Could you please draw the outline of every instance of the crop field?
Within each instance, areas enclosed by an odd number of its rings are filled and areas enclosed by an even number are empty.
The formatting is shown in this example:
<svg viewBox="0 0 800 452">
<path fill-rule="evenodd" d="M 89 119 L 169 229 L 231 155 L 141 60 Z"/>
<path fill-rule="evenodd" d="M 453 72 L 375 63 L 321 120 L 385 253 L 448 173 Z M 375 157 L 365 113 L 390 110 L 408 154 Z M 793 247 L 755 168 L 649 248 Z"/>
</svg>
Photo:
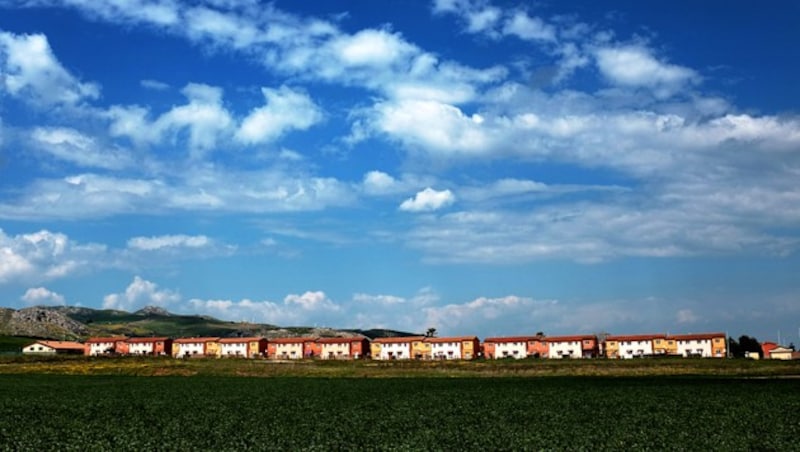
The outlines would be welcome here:
<svg viewBox="0 0 800 452">
<path fill-rule="evenodd" d="M 800 436 L 800 386 L 796 380 L 684 377 L 598 378 L 332 378 L 154 377 L 47 375 L 0 375 L 0 450 L 492 450 L 554 449 L 559 450 L 797 450 Z"/>
</svg>

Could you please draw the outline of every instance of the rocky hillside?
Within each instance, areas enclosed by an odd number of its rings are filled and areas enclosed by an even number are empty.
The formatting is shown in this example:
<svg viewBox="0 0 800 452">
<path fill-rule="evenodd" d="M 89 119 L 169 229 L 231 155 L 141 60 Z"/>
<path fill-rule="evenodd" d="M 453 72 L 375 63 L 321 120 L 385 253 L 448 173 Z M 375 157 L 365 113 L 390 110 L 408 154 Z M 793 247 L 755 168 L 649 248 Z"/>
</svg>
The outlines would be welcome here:
<svg viewBox="0 0 800 452">
<path fill-rule="evenodd" d="M 45 307 L 32 307 L 18 310 L 4 309 L 0 315 L 0 334 L 12 336 L 26 336 L 59 339 L 77 339 L 88 334 L 89 330 L 85 325 L 71 318 L 63 312 Z"/>
<path fill-rule="evenodd" d="M 335 336 L 366 336 L 371 338 L 378 337 L 411 335 L 407 333 L 388 330 L 340 330 L 325 328 L 291 327 L 282 327 L 266 324 L 224 321 L 205 316 L 192 316 L 173 314 L 161 308 L 149 306 L 133 313 L 115 310 L 99 310 L 81 307 L 62 307 L 34 307 L 17 310 L 0 307 L 0 335 L 15 336 L 24 336 L 57 339 L 84 339 L 91 336 L 107 336 L 111 335 L 187 337 L 208 336 L 230 337 L 243 336 L 259 336 L 268 338 L 294 336 L 330 337 Z"/>
</svg>

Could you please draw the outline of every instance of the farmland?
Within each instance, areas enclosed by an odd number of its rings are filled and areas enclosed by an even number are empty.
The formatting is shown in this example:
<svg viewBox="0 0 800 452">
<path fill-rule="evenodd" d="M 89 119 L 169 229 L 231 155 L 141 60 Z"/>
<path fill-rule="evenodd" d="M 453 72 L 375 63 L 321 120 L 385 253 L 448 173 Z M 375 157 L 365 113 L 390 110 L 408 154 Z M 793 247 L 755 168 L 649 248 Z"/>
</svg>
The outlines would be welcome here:
<svg viewBox="0 0 800 452">
<path fill-rule="evenodd" d="M 214 449 L 331 450 L 336 449 L 407 450 L 648 449 L 732 450 L 739 449 L 788 450 L 796 447 L 800 424 L 795 414 L 800 406 L 800 387 L 796 380 L 680 377 L 603 378 L 599 377 L 519 378 L 342 378 L 156 377 L 43 375 L 0 375 L 0 450 L 113 450 Z"/>
</svg>

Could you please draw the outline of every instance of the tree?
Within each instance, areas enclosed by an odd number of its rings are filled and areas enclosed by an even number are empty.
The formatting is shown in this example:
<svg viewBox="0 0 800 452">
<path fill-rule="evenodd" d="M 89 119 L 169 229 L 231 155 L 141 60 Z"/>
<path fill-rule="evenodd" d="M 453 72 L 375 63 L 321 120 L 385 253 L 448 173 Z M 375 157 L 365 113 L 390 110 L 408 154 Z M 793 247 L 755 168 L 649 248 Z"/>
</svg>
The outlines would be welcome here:
<svg viewBox="0 0 800 452">
<path fill-rule="evenodd" d="M 431 327 L 429 329 L 428 327 L 426 334 L 425 332 L 425 337 L 432 337 L 430 338 L 436 337 L 437 332 L 436 329 L 437 328 Z"/>
<path fill-rule="evenodd" d="M 747 352 L 751 352 L 758 353 L 761 357 L 762 350 L 761 345 L 757 339 L 746 335 L 741 335 L 738 341 L 739 348 L 738 353 L 733 355 L 736 357 L 744 357 Z"/>
</svg>

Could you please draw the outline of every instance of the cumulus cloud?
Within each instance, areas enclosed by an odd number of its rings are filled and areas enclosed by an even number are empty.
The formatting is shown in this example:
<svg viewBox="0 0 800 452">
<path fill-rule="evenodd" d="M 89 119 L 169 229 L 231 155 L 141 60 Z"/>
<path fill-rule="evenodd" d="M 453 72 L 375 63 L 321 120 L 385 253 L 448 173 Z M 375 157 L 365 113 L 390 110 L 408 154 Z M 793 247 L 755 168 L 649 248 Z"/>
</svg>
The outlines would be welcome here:
<svg viewBox="0 0 800 452">
<path fill-rule="evenodd" d="M 2 88 L 11 95 L 41 106 L 75 105 L 85 100 L 97 99 L 101 93 L 97 84 L 82 82 L 61 65 L 54 55 L 46 36 L 39 34 L 17 34 L 6 32 L 0 32 L 0 69 Z"/>
<path fill-rule="evenodd" d="M 327 297 L 323 291 L 308 291 L 302 294 L 290 294 L 285 297 L 284 304 L 288 306 L 297 306 L 305 310 L 338 310 L 340 307 Z"/>
<path fill-rule="evenodd" d="M 6 234 L 0 228 L 0 284 L 16 281 L 42 281 L 60 278 L 87 270 L 100 263 L 106 254 L 106 248 L 98 244 L 79 244 L 72 241 L 64 234 L 43 230 L 33 233 L 10 236 Z"/>
<path fill-rule="evenodd" d="M 65 300 L 64 296 L 43 287 L 38 287 L 36 288 L 29 288 L 20 299 L 28 305 L 65 305 Z"/>
<path fill-rule="evenodd" d="M 249 144 L 257 144 L 271 141 L 292 130 L 305 130 L 322 120 L 322 110 L 316 105 L 308 95 L 303 92 L 293 90 L 285 85 L 278 89 L 262 88 L 262 92 L 268 102 L 266 106 L 254 109 L 243 121 L 235 136 L 239 141 Z"/>
<path fill-rule="evenodd" d="M 697 82 L 699 77 L 696 72 L 688 68 L 658 60 L 650 50 L 640 45 L 608 47 L 599 48 L 595 53 L 598 67 L 605 78 L 615 84 L 631 87 L 649 87 L 660 97 L 665 97 L 673 94 L 685 86 Z"/>
<path fill-rule="evenodd" d="M 123 293 L 107 294 L 103 299 L 103 309 L 111 309 L 128 311 L 132 311 L 149 305 L 163 307 L 167 307 L 180 301 L 181 297 L 179 293 L 166 289 L 159 289 L 157 284 L 146 280 L 136 275 L 133 280 Z"/>
<path fill-rule="evenodd" d="M 429 187 L 417 193 L 414 197 L 407 199 L 401 203 L 399 209 L 404 211 L 415 212 L 434 211 L 450 205 L 455 202 L 455 197 L 449 189 L 447 190 L 438 191 Z"/>
</svg>

